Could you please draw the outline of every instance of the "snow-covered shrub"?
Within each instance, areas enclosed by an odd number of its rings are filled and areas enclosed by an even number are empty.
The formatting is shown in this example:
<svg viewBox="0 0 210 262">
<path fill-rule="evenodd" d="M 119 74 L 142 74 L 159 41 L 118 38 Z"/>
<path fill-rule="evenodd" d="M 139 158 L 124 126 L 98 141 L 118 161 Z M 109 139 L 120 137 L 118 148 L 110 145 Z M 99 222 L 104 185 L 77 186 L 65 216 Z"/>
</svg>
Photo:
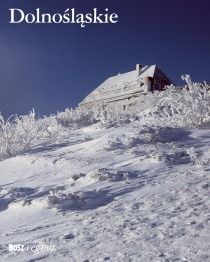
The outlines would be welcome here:
<svg viewBox="0 0 210 262">
<path fill-rule="evenodd" d="M 70 193 L 66 194 L 61 192 L 62 191 L 50 191 L 47 200 L 47 204 L 48 208 L 56 208 L 65 211 L 65 210 L 74 209 L 79 209 L 84 203 L 83 197 L 78 194 L 74 193 Z"/>
<path fill-rule="evenodd" d="M 35 111 L 33 110 L 27 115 L 19 116 L 15 115 L 10 117 L 6 120 L 4 118 L 0 113 L 0 159 L 6 157 L 10 157 L 15 154 L 23 152 L 31 148 L 32 144 L 39 139 L 44 139 L 49 138 L 54 140 L 60 138 L 62 134 L 62 130 L 55 117 L 56 116 L 51 116 L 47 118 L 41 119 L 36 119 Z"/>
<path fill-rule="evenodd" d="M 187 85 L 182 87 L 177 87 L 172 85 L 167 87 L 165 91 L 156 91 L 153 93 L 149 93 L 130 100 L 130 106 L 127 106 L 125 110 L 116 104 L 115 106 L 109 106 L 106 108 L 102 107 L 100 113 L 101 115 L 99 119 L 103 127 L 121 126 L 138 120 L 144 125 L 166 127 L 196 127 L 208 125 L 210 124 L 210 86 L 205 83 L 193 83 L 189 75 L 183 75 L 182 79 L 186 81 Z"/>
<path fill-rule="evenodd" d="M 177 144 L 170 143 L 164 144 L 157 143 L 152 145 L 154 146 L 149 150 L 148 151 L 143 153 L 148 156 L 147 157 L 157 161 L 162 161 L 171 165 L 179 165 L 186 164 L 190 163 L 195 164 L 197 163 L 197 155 L 195 152 L 193 148 L 186 148 Z"/>
<path fill-rule="evenodd" d="M 182 75 L 181 78 L 183 81 L 186 81 L 188 87 L 190 92 L 193 92 L 193 83 L 189 74 L 185 74 L 187 75 Z"/>
<path fill-rule="evenodd" d="M 31 144 L 37 136 L 40 130 L 38 125 L 36 124 L 35 113 L 33 109 L 28 115 L 20 116 L 12 116 L 6 120 L 4 119 L 2 115 L 0 115 L 0 152 L 1 156 L 11 156 L 25 149 L 29 148 Z"/>
<path fill-rule="evenodd" d="M 55 140 L 53 141 L 58 141 L 62 138 L 63 134 L 63 130 L 64 131 L 61 125 L 58 121 L 56 117 L 56 116 L 51 115 L 53 116 L 46 117 L 42 119 L 38 119 L 37 121 L 37 125 L 40 126 L 40 130 L 42 130 L 42 132 L 40 132 L 41 137 L 44 138 L 51 138 Z"/>
<path fill-rule="evenodd" d="M 120 126 L 124 124 L 128 123 L 134 120 L 137 117 L 132 113 L 134 112 L 123 111 L 117 108 L 118 107 L 112 108 L 106 108 L 106 109 L 101 105 L 95 104 L 91 110 L 88 110 L 80 107 L 73 109 L 68 109 L 68 108 L 63 112 L 58 113 L 56 116 L 58 123 L 64 126 L 71 127 L 75 127 L 75 128 L 92 125 L 92 124 L 99 123 L 98 127 L 101 128 L 103 127 L 108 128 L 114 126 Z"/>
<path fill-rule="evenodd" d="M 89 110 L 82 109 L 81 107 L 77 107 L 79 108 L 71 109 L 73 108 L 69 109 L 68 108 L 63 112 L 58 113 L 56 117 L 58 123 L 64 126 L 79 127 L 91 125 L 97 121 L 93 112 Z"/>
<path fill-rule="evenodd" d="M 142 138 L 144 138 L 144 141 L 152 142 L 165 143 L 169 143 L 175 141 L 179 141 L 183 139 L 181 138 L 184 138 L 190 134 L 186 131 L 186 130 L 178 128 L 164 127 L 152 127 L 151 129 L 150 127 L 150 132 L 143 134 L 140 133 Z M 142 136 L 143 135 L 145 136 Z"/>
<path fill-rule="evenodd" d="M 138 132 L 128 132 L 124 134 L 117 134 L 115 135 L 111 134 L 108 136 L 106 141 L 104 145 L 104 149 L 108 151 L 123 149 L 130 149 L 134 147 L 139 144 L 143 144 L 144 142 L 140 136 Z"/>
<path fill-rule="evenodd" d="M 4 119 L 2 115 L 0 115 L 0 152 L 1 156 L 4 155 L 12 156 L 12 147 L 13 141 L 17 140 L 16 139 L 15 134 L 15 130 L 11 128 L 11 123 L 9 118 L 6 122 Z"/>
<path fill-rule="evenodd" d="M 104 168 L 102 169 L 97 169 L 91 172 L 90 173 L 91 178 L 93 178 L 100 181 L 105 181 L 107 180 L 111 182 L 123 180 L 124 174 L 122 173 L 118 173 L 117 171 L 111 170 Z"/>
<path fill-rule="evenodd" d="M 89 173 L 88 175 L 92 178 L 93 178 L 99 181 L 104 181 L 115 182 L 124 180 L 134 178 L 138 176 L 138 174 L 130 172 L 120 171 L 112 170 L 114 169 L 100 168 L 102 169 L 97 169 L 90 172 Z"/>
<path fill-rule="evenodd" d="M 125 109 L 127 110 L 122 110 L 122 108 L 115 106 L 117 107 L 112 107 L 105 109 L 104 115 L 103 119 L 100 119 L 101 123 L 102 123 L 103 127 L 113 127 L 122 126 L 134 121 L 138 119 L 138 116 L 132 111 L 134 110 Z"/>
<path fill-rule="evenodd" d="M 162 126 L 179 127 L 197 127 L 206 125 L 210 123 L 210 93 L 208 90 L 207 86 L 199 84 L 193 84 L 190 92 L 188 86 L 180 90 L 175 87 L 169 87 L 166 91 L 159 93 L 156 105 L 152 108 L 150 112 L 155 120 Z"/>
</svg>

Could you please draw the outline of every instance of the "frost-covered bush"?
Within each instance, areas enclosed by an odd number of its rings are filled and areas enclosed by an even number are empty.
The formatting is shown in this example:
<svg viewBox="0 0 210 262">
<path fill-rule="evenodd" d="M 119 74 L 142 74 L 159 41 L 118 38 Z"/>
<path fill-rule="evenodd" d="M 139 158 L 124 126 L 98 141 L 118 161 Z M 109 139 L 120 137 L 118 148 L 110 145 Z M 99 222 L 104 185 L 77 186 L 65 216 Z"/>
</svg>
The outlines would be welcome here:
<svg viewBox="0 0 210 262">
<path fill-rule="evenodd" d="M 95 117 L 94 112 L 83 109 L 79 107 L 75 109 L 70 108 L 69 110 L 68 108 L 63 112 L 58 113 L 56 117 L 58 123 L 64 126 L 78 127 L 91 125 L 97 121 Z"/>
<path fill-rule="evenodd" d="M 48 208 L 56 208 L 61 210 L 76 209 L 80 208 L 84 203 L 83 197 L 78 194 L 74 193 L 70 193 L 66 194 L 59 191 L 50 191 L 47 200 L 47 204 Z"/>
<path fill-rule="evenodd" d="M 130 179 L 135 178 L 139 175 L 137 173 L 133 172 L 134 173 L 130 172 L 118 171 L 112 169 L 100 168 L 102 169 L 97 169 L 90 172 L 89 173 L 88 175 L 92 178 L 93 178 L 99 181 L 104 181 L 115 182 Z"/>
<path fill-rule="evenodd" d="M 139 118 L 137 114 L 132 110 L 123 110 L 117 107 L 117 106 L 115 107 L 108 107 L 105 109 L 103 109 L 100 111 L 100 115 L 95 118 L 99 121 L 98 123 L 98 127 L 108 128 L 113 127 L 123 126 L 136 120 Z"/>
<path fill-rule="evenodd" d="M 19 116 L 15 115 L 10 117 L 6 120 L 4 118 L 0 113 L 0 159 L 6 157 L 10 157 L 15 154 L 23 152 L 31 148 L 32 144 L 39 139 L 47 139 L 45 138 L 57 139 L 61 136 L 62 132 L 61 127 L 56 120 L 55 116 L 51 116 L 47 118 L 41 119 L 36 119 L 35 111 L 33 110 L 27 115 Z"/>
<path fill-rule="evenodd" d="M 196 127 L 208 125 L 210 124 L 210 93 L 207 86 L 202 84 L 193 84 L 190 88 L 190 90 L 188 85 L 182 89 L 178 89 L 175 87 L 170 87 L 165 91 L 158 94 L 157 98 L 156 105 L 152 107 L 149 113 L 158 124 L 162 126 L 179 127 Z"/>
<path fill-rule="evenodd" d="M 128 112 L 119 110 L 117 107 L 113 108 L 108 108 L 104 109 L 103 105 L 99 105 L 95 104 L 91 110 L 89 110 L 79 107 L 74 109 L 72 108 L 68 109 L 68 108 L 63 112 L 58 113 L 56 117 L 57 121 L 62 125 L 65 126 L 78 128 L 79 127 L 87 126 L 91 125 L 95 123 L 100 123 L 100 127 L 106 127 L 106 128 L 114 126 L 120 126 L 133 120 L 134 116 L 133 112 Z"/>
<path fill-rule="evenodd" d="M 156 91 L 147 95 L 143 95 L 131 101 L 132 106 L 128 107 L 124 110 L 120 107 L 112 108 L 107 108 L 102 122 L 104 127 L 116 126 L 120 126 L 136 120 L 140 120 L 141 124 L 144 125 L 166 127 L 198 127 L 210 125 L 210 86 L 205 83 L 193 83 L 189 75 L 185 75 L 181 78 L 186 81 L 188 85 L 181 87 L 177 87 L 172 85 L 167 87 L 165 91 Z"/>
<path fill-rule="evenodd" d="M 12 116 L 6 120 L 4 119 L 2 115 L 0 115 L 0 152 L 1 156 L 11 156 L 22 150 L 30 147 L 30 145 L 37 136 L 39 132 L 39 127 L 36 123 L 34 110 L 27 115 L 21 116 Z"/>
<path fill-rule="evenodd" d="M 63 134 L 63 129 L 61 125 L 57 120 L 56 116 L 52 116 L 54 115 L 47 117 L 46 117 L 43 119 L 38 119 L 37 121 L 37 125 L 39 125 L 42 132 L 40 132 L 41 137 L 44 138 L 51 138 L 57 141 L 58 141 L 62 138 Z"/>
</svg>

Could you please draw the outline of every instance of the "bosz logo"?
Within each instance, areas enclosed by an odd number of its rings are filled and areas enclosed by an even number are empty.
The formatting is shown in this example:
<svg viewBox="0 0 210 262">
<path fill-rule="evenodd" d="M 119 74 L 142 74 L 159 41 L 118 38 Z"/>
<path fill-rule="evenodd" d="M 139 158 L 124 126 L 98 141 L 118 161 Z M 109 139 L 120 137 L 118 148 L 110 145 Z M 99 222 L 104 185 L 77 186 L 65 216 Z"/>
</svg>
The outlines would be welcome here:
<svg viewBox="0 0 210 262">
<path fill-rule="evenodd" d="M 42 243 L 44 244 L 26 244 L 28 245 L 20 244 L 9 244 L 8 247 L 9 251 L 12 252 L 20 252 L 29 251 L 35 253 L 33 254 L 38 254 L 42 252 L 51 252 L 55 251 L 55 246 L 53 245 L 49 245 Z"/>
<path fill-rule="evenodd" d="M 25 250 L 24 249 L 24 245 L 20 244 L 12 245 L 14 244 L 9 244 L 9 250 L 10 252 L 15 251 L 20 251 L 24 252 Z"/>
</svg>

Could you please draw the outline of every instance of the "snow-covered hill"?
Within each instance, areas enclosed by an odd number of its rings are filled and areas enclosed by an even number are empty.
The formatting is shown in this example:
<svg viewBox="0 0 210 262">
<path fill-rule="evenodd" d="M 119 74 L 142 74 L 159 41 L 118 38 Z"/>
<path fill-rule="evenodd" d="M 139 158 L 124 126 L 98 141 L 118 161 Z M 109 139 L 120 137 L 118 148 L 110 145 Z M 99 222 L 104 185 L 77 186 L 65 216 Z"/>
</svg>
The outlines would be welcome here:
<svg viewBox="0 0 210 262">
<path fill-rule="evenodd" d="M 149 111 L 145 103 L 145 109 L 138 118 L 136 112 L 120 118 L 116 124 L 113 119 L 108 121 L 104 125 L 103 119 L 96 123 L 67 127 L 63 135 L 58 141 L 37 139 L 30 148 L 0 162 L 0 261 L 13 261 L 17 262 L 36 261 L 69 261 L 73 262 L 96 261 L 134 261 L 138 262 L 179 261 L 197 262 L 210 261 L 210 150 L 210 134 L 208 128 L 190 128 L 183 125 L 174 126 L 175 120 L 179 123 L 183 120 L 179 114 L 172 113 L 166 105 L 165 124 L 157 126 L 156 122 L 162 123 L 164 111 L 159 114 L 154 110 Z M 17 251 L 8 250 L 17 247 Z M 157 114 L 158 118 L 154 119 Z"/>
</svg>

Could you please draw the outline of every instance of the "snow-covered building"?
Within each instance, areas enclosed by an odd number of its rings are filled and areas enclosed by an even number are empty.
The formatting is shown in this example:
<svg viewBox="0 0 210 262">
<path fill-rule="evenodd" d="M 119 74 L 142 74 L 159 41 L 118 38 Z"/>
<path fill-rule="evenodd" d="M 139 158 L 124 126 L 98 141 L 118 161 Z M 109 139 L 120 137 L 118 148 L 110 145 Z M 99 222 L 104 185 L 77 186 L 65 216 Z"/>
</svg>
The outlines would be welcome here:
<svg viewBox="0 0 210 262">
<path fill-rule="evenodd" d="M 157 90 L 162 91 L 166 85 L 170 85 L 171 83 L 170 79 L 155 65 L 147 66 L 143 66 L 140 64 L 136 64 L 136 70 L 121 74 L 111 77 L 106 80 L 101 84 L 93 91 L 79 104 L 81 108 L 91 109 L 96 105 L 101 104 L 105 107 L 109 105 L 117 104 L 125 108 L 132 103 L 132 99 L 141 95 Z"/>
</svg>

